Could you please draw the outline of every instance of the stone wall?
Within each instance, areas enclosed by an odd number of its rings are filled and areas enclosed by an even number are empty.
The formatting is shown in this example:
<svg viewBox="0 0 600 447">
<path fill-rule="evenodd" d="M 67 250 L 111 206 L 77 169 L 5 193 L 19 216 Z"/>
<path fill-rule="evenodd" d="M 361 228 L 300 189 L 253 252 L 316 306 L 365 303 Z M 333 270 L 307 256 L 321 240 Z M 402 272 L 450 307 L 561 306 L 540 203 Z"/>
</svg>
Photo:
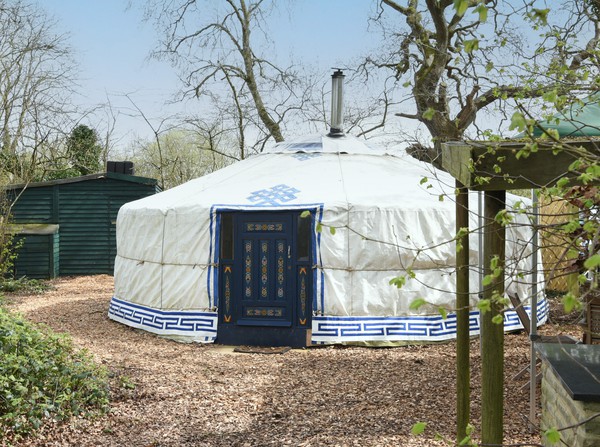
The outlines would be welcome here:
<svg viewBox="0 0 600 447">
<path fill-rule="evenodd" d="M 590 402 L 576 401 L 571 398 L 553 369 L 547 362 L 542 361 L 542 386 L 541 399 L 542 413 L 541 426 L 542 432 L 552 427 L 560 428 L 571 426 L 575 427 L 561 431 L 561 441 L 565 443 L 552 444 L 543 438 L 543 446 L 555 445 L 574 447 L 600 447 L 600 416 L 595 418 L 588 422 L 581 424 L 582 422 L 595 415 L 600 413 L 600 402 Z"/>
</svg>

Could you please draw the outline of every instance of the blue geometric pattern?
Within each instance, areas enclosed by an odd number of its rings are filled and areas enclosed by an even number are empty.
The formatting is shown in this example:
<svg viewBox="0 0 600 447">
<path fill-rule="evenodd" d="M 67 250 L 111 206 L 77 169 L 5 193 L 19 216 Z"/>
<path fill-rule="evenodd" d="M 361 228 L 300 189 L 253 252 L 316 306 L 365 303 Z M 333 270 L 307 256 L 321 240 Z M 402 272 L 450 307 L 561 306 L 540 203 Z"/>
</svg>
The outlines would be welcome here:
<svg viewBox="0 0 600 447">
<path fill-rule="evenodd" d="M 196 340 L 206 342 L 214 342 L 217 334 L 217 313 L 209 312 L 179 311 L 167 311 L 155 309 L 127 302 L 113 297 L 110 303 L 108 313 L 109 318 L 127 325 L 145 330 L 160 335 L 180 335 L 192 337 Z"/>
<path fill-rule="evenodd" d="M 318 344 L 357 341 L 441 341 L 456 338 L 456 314 L 449 314 L 445 320 L 440 315 L 426 316 L 380 317 L 340 317 L 314 316 L 312 320 L 312 344 Z M 523 329 L 515 310 L 507 310 L 505 314 L 504 330 L 507 331 Z M 470 331 L 472 335 L 479 333 L 480 329 L 480 316 L 478 311 L 471 311 L 470 316 Z M 538 302 L 538 322 L 542 323 L 546 321 L 548 313 L 548 302 L 544 299 Z M 526 311 L 530 314 L 530 307 L 525 307 Z"/>
<path fill-rule="evenodd" d="M 252 192 L 247 198 L 250 202 L 253 202 L 257 205 L 268 206 L 279 206 L 285 203 L 293 200 L 297 198 L 295 194 L 299 193 L 300 191 L 284 184 L 280 184 L 269 189 L 265 189 Z"/>
<path fill-rule="evenodd" d="M 291 156 L 293 157 L 300 161 L 305 161 L 314 158 L 319 157 L 323 154 L 321 153 L 297 153 Z"/>
</svg>

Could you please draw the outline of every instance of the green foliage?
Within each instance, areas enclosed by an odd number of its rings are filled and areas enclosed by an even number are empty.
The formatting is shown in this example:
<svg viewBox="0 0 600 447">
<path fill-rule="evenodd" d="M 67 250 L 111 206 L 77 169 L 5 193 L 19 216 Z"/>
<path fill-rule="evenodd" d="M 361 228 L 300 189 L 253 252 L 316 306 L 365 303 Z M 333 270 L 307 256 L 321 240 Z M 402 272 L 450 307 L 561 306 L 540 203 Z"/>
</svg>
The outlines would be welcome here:
<svg viewBox="0 0 600 447">
<path fill-rule="evenodd" d="M 560 434 L 556 427 L 552 427 L 544 432 L 544 435 L 548 441 L 552 444 L 556 444 L 556 443 L 560 442 L 561 438 Z"/>
<path fill-rule="evenodd" d="M 548 15 L 550 11 L 549 9 L 543 9 L 533 8 L 527 15 L 530 20 L 537 26 L 547 25 Z"/>
<path fill-rule="evenodd" d="M 428 303 L 427 302 L 425 299 L 421 298 L 417 298 L 410 303 L 409 308 L 409 309 L 413 310 L 417 310 L 424 305 Z"/>
<path fill-rule="evenodd" d="M 491 285 L 494 280 L 498 279 L 503 272 L 503 268 L 500 265 L 500 260 L 498 256 L 493 256 L 490 262 L 490 266 L 491 274 L 485 275 L 482 281 L 482 285 L 487 286 Z"/>
<path fill-rule="evenodd" d="M 600 265 L 600 255 L 599 253 L 595 253 L 595 254 L 589 257 L 584 263 L 584 267 L 589 270 L 597 269 Z"/>
<path fill-rule="evenodd" d="M 455 9 L 458 16 L 463 16 L 469 6 L 470 2 L 469 0 L 454 0 L 453 4 Z"/>
<path fill-rule="evenodd" d="M 98 143 L 98 136 L 95 130 L 85 125 L 81 124 L 73 129 L 67 141 L 67 153 L 73 168 L 81 175 L 85 175 L 97 172 L 101 170 L 100 159 L 102 152 L 102 147 Z"/>
<path fill-rule="evenodd" d="M 448 311 L 444 308 L 442 307 L 438 307 L 438 311 L 440 314 L 443 320 L 446 320 L 448 315 Z"/>
<path fill-rule="evenodd" d="M 504 209 L 500 211 L 499 211 L 495 217 L 495 221 L 501 225 L 506 226 L 512 222 L 513 218 L 512 214 L 508 211 L 508 210 Z"/>
<path fill-rule="evenodd" d="M 22 245 L 22 240 L 16 240 L 11 224 L 11 203 L 7 196 L 5 190 L 0 193 L 0 282 L 12 275 L 15 261 L 16 261 L 18 250 Z"/>
<path fill-rule="evenodd" d="M 509 127 L 509 130 L 517 130 L 520 132 L 526 131 L 525 130 L 527 126 L 527 121 L 523 115 L 523 114 L 519 112 L 515 112 L 512 116 L 511 119 L 511 123 Z"/>
<path fill-rule="evenodd" d="M 580 300 L 571 293 L 568 293 L 563 296 L 562 301 L 563 306 L 566 313 L 569 313 L 575 310 L 578 310 L 582 308 L 582 305 Z"/>
<path fill-rule="evenodd" d="M 66 336 L 55 334 L 48 330 L 40 330 L 20 317 L 0 308 L 0 437 L 25 435 L 33 432 L 49 419 L 62 420 L 75 415 L 85 415 L 108 410 L 108 394 L 107 375 L 105 370 L 94 365 L 88 354 L 82 351 L 76 351 L 71 342 Z"/>
<path fill-rule="evenodd" d="M 51 287 L 45 282 L 40 280 L 32 279 L 25 277 L 15 279 L 11 278 L 6 278 L 0 282 L 0 292 L 17 293 L 39 294 L 49 289 Z"/>
<path fill-rule="evenodd" d="M 406 281 L 406 277 L 404 276 L 398 276 L 393 278 L 389 281 L 390 286 L 391 285 L 393 285 L 400 289 L 401 288 L 405 285 Z"/>
<path fill-rule="evenodd" d="M 471 40 L 467 40 L 463 41 L 465 50 L 467 53 L 471 53 L 479 49 L 479 40 L 477 39 L 469 39 Z"/>
<path fill-rule="evenodd" d="M 411 434 L 414 435 L 419 435 L 423 433 L 424 432 L 427 425 L 427 423 L 423 422 L 418 422 L 413 425 L 411 429 Z"/>
<path fill-rule="evenodd" d="M 475 446 L 477 445 L 472 442 L 472 436 L 475 430 L 475 427 L 471 424 L 467 424 L 466 431 L 466 436 L 459 442 L 459 446 Z"/>
<path fill-rule="evenodd" d="M 477 307 L 481 313 L 485 313 L 489 311 L 491 311 L 491 301 L 488 299 L 482 299 L 478 301 L 477 306 Z"/>
<path fill-rule="evenodd" d="M 488 12 L 488 8 L 482 3 L 475 8 L 475 10 L 479 15 L 479 21 L 483 23 L 487 21 Z"/>
<path fill-rule="evenodd" d="M 10 230 L 7 225 L 0 224 L 0 284 L 3 283 L 6 278 L 10 278 L 12 276 L 14 264 L 17 258 L 19 249 L 22 245 L 22 240 L 16 240 L 15 235 Z"/>
<path fill-rule="evenodd" d="M 435 114 L 435 109 L 434 109 L 430 107 L 431 108 L 429 108 L 423 112 L 423 119 L 428 120 L 432 120 Z"/>
<path fill-rule="evenodd" d="M 468 237 L 469 231 L 469 229 L 465 227 L 461 227 L 463 228 L 460 228 L 456 235 L 455 239 L 456 243 L 456 252 L 459 253 L 464 249 L 463 244 L 462 242 L 463 238 Z"/>
<path fill-rule="evenodd" d="M 119 377 L 119 381 L 121 388 L 132 390 L 136 388 L 136 385 L 130 377 L 123 375 Z"/>
</svg>

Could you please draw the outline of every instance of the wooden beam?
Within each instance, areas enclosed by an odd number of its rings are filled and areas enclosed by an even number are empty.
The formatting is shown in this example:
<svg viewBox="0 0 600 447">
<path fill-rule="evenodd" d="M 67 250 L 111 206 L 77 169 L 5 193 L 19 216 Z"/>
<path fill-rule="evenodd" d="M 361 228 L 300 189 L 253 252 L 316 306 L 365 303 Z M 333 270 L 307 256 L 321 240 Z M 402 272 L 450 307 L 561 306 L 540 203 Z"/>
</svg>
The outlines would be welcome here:
<svg viewBox="0 0 600 447">
<path fill-rule="evenodd" d="M 470 343 L 470 328 L 469 321 L 470 307 L 469 292 L 470 288 L 469 281 L 469 237 L 468 233 L 456 240 L 457 249 L 456 258 L 456 309 L 457 327 L 456 350 L 456 365 L 457 383 L 456 387 L 457 399 L 457 446 L 467 435 L 467 427 L 470 417 L 470 357 L 469 353 Z M 469 213 L 468 190 L 462 183 L 456 180 L 456 188 L 458 192 L 456 199 L 456 231 L 457 235 L 463 229 L 469 227 Z"/>
<path fill-rule="evenodd" d="M 504 297 L 504 271 L 493 279 L 491 284 L 483 289 L 483 300 L 491 300 L 491 311 L 481 313 L 481 345 L 482 389 L 481 393 L 482 415 L 482 445 L 501 445 L 503 441 L 503 407 L 504 353 L 504 328 L 503 321 L 499 324 L 493 321 L 494 317 L 501 314 L 504 306 L 500 302 L 494 301 L 493 296 Z M 499 212 L 505 208 L 506 191 L 486 191 L 484 206 L 484 275 L 492 275 L 491 263 L 493 258 L 497 257 L 498 267 L 503 269 L 505 264 L 505 227 L 495 219 Z"/>
<path fill-rule="evenodd" d="M 520 142 L 488 143 L 480 142 L 450 142 L 442 144 L 442 166 L 459 181 L 471 190 L 490 191 L 538 188 L 555 184 L 561 177 L 570 177 L 575 184 L 577 174 L 569 171 L 569 166 L 576 160 L 580 158 L 581 154 L 570 150 L 555 150 L 554 145 L 539 143 L 539 148 L 537 152 L 531 152 L 527 158 L 522 157 L 516 158 L 519 151 L 524 148 L 524 143 Z M 589 149 L 588 153 L 594 157 L 598 157 L 595 147 L 600 141 L 593 142 L 593 146 L 588 142 L 573 142 L 582 152 Z"/>
</svg>

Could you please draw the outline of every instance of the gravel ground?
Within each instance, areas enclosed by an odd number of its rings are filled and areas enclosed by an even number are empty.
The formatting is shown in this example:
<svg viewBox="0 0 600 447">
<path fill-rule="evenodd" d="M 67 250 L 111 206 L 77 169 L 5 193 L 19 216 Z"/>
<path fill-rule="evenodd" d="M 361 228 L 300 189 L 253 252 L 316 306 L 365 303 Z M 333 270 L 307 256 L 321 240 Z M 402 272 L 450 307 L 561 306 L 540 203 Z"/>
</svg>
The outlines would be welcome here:
<svg viewBox="0 0 600 447">
<path fill-rule="evenodd" d="M 235 354 L 231 348 L 216 345 L 180 344 L 108 320 L 106 313 L 112 290 L 112 277 L 102 275 L 59 279 L 53 282 L 54 289 L 41 295 L 9 297 L 8 306 L 30 319 L 71 335 L 77 345 L 89 351 L 111 371 L 111 412 L 94 420 L 76 419 L 60 424 L 47 424 L 36 437 L 20 442 L 19 446 L 282 446 L 427 446 L 448 445 L 435 439 L 436 432 L 452 440 L 455 427 L 455 343 L 375 349 L 355 347 L 322 347 L 289 351 L 283 354 Z M 539 443 L 539 435 L 529 435 L 527 420 L 529 409 L 529 391 L 520 391 L 529 378 L 513 380 L 513 376 L 528 364 L 529 343 L 525 334 L 507 334 L 505 341 L 505 443 Z M 480 367 L 479 343 L 475 338 L 472 343 L 472 422 L 477 428 L 480 418 Z M 564 318 L 560 327 L 546 324 L 541 332 L 546 334 L 569 333 L 580 338 L 581 332 L 577 326 L 565 325 Z M 428 422 L 426 434 L 415 437 L 410 434 L 411 425 L 419 421 Z"/>
</svg>

